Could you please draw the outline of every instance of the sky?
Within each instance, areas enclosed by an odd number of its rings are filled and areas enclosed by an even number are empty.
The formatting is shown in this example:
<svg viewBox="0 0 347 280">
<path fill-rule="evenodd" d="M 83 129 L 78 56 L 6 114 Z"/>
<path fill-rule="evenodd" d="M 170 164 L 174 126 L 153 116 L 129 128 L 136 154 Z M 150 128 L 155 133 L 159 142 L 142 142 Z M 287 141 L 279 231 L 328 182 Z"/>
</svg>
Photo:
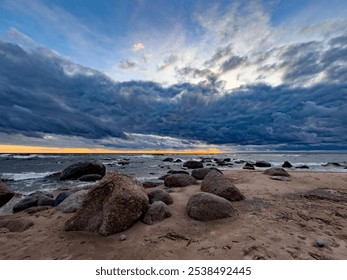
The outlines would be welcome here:
<svg viewBox="0 0 347 280">
<path fill-rule="evenodd" d="M 347 2 L 342 0 L 286 0 L 227 1 L 223 0 L 136 0 L 132 1 L 112 0 L 95 1 L 0 0 L 0 146 L 18 145 L 60 148 L 137 149 L 157 150 L 170 149 L 200 149 L 240 147 L 251 147 L 330 149 L 347 149 L 347 113 L 345 107 L 347 103 Z"/>
</svg>

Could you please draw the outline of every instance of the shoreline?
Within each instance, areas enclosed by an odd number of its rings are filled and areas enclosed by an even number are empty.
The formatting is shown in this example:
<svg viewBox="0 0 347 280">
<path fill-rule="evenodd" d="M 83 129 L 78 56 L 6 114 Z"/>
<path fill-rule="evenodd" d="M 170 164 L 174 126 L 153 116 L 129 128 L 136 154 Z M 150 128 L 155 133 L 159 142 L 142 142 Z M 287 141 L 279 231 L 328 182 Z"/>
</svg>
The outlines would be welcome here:
<svg viewBox="0 0 347 280">
<path fill-rule="evenodd" d="M 171 217 L 153 225 L 146 225 L 140 221 L 121 233 L 105 237 L 89 232 L 64 232 L 64 224 L 73 214 L 62 213 L 55 209 L 50 209 L 32 214 L 21 212 L 0 217 L 0 221 L 8 220 L 27 219 L 34 224 L 22 232 L 11 232 L 4 228 L 0 228 L 0 259 L 95 259 L 217 259 L 347 259 L 347 202 L 328 199 L 306 198 L 302 195 L 314 190 L 324 189 L 335 195 L 340 194 L 347 199 L 347 179 L 345 173 L 299 171 L 290 173 L 290 181 L 276 181 L 259 171 L 231 170 L 224 173 L 246 197 L 245 201 L 231 202 L 238 213 L 237 217 L 205 222 L 196 221 L 188 217 L 185 209 L 188 198 L 201 189 L 199 185 L 176 188 L 171 194 L 175 202 L 168 206 L 172 212 Z M 315 240 L 324 240 L 325 248 L 319 248 Z M 119 240 L 121 234 L 126 234 L 127 238 L 124 242 Z"/>
</svg>

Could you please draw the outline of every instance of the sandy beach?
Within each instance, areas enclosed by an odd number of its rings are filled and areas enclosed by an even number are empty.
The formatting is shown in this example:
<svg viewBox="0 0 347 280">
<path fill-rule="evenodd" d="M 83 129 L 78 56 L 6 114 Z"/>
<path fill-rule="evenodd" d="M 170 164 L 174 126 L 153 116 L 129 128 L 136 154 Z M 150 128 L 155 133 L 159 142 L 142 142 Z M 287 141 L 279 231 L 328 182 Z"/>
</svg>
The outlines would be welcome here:
<svg viewBox="0 0 347 280">
<path fill-rule="evenodd" d="M 260 171 L 229 171 L 224 173 L 245 196 L 245 200 L 231 203 L 238 212 L 238 216 L 214 221 L 202 222 L 191 219 L 186 212 L 186 204 L 191 195 L 200 191 L 200 184 L 176 189 L 171 194 L 175 202 L 169 206 L 172 213 L 171 217 L 153 225 L 146 225 L 140 221 L 123 232 L 106 237 L 101 236 L 95 233 L 64 231 L 64 224 L 73 214 L 62 213 L 53 208 L 33 214 L 22 212 L 0 217 L 0 221 L 26 218 L 34 224 L 23 232 L 11 232 L 5 228 L 0 228 L 0 259 L 95 259 L 246 259 L 286 259 L 347 259 L 347 173 L 291 172 L 289 181 L 274 180 Z M 324 247 L 317 246 L 316 240 L 324 241 Z M 120 234 L 125 234 L 128 238 L 124 241 L 120 241 Z"/>
</svg>

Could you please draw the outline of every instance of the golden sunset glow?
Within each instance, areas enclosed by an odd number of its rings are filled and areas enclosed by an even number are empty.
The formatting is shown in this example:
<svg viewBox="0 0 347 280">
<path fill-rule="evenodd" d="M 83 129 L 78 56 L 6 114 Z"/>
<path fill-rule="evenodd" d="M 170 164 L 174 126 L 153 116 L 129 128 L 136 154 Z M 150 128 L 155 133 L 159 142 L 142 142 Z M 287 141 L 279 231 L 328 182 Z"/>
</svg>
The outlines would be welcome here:
<svg viewBox="0 0 347 280">
<path fill-rule="evenodd" d="M 115 154 L 217 154 L 222 153 L 222 151 L 214 147 L 206 149 L 194 149 L 176 150 L 172 149 L 156 150 L 118 150 L 98 148 L 93 149 L 91 148 L 69 148 L 47 147 L 33 146 L 11 145 L 0 145 L 0 153 L 14 153 L 18 154 L 22 153 L 31 154 L 33 153 L 38 154 L 56 154 L 54 153 L 61 154 Z"/>
</svg>

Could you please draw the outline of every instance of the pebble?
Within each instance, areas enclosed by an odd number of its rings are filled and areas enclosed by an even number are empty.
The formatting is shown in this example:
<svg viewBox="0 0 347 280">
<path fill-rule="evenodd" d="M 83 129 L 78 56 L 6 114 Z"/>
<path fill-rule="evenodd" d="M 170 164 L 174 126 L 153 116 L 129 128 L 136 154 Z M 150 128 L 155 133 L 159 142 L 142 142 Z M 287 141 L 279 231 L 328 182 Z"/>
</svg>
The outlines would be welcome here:
<svg viewBox="0 0 347 280">
<path fill-rule="evenodd" d="M 120 235 L 119 241 L 120 240 L 121 241 L 125 241 L 127 238 L 128 237 L 124 234 Z"/>
<path fill-rule="evenodd" d="M 318 247 L 323 248 L 325 246 L 325 242 L 322 240 L 316 240 L 316 243 Z"/>
</svg>

